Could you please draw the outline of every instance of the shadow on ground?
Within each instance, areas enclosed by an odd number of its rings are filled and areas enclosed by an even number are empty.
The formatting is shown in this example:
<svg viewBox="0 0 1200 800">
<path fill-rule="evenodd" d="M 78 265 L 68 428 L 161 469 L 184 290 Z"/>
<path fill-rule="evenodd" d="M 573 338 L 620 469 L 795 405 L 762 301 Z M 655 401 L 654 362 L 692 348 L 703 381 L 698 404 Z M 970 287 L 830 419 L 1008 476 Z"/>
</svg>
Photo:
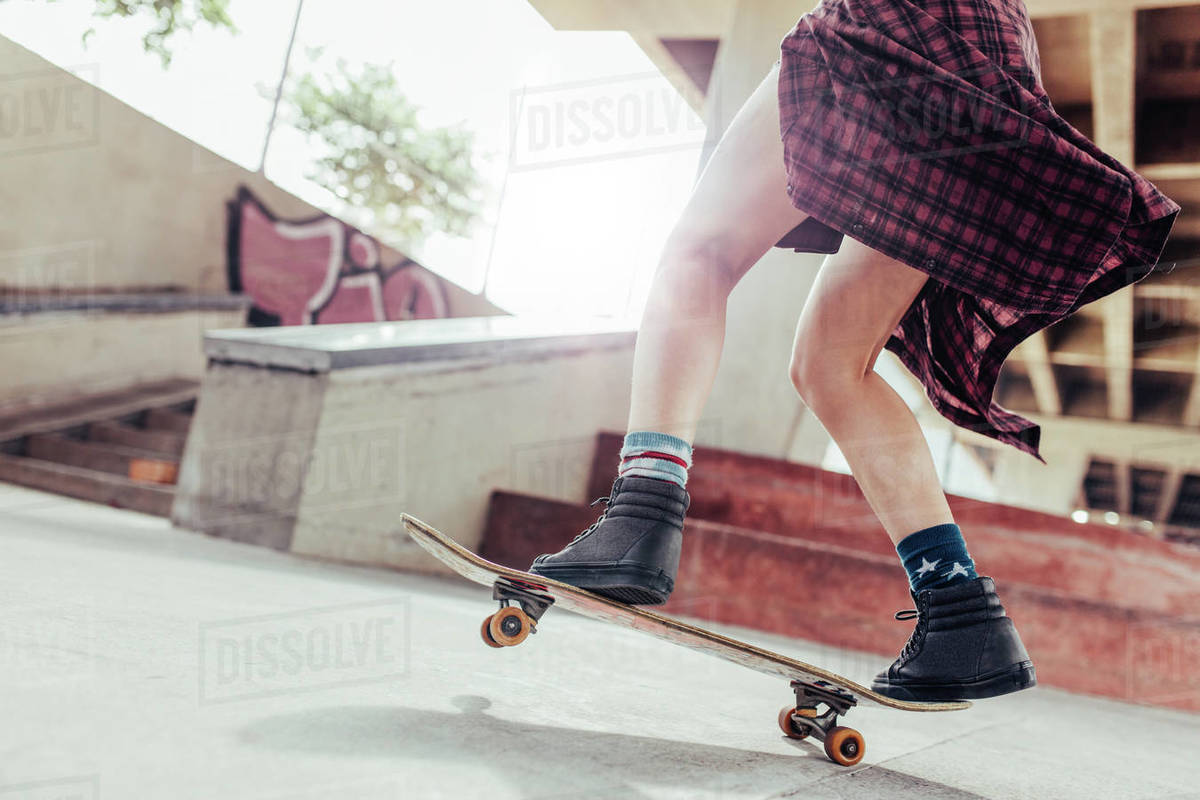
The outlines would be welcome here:
<svg viewBox="0 0 1200 800">
<path fill-rule="evenodd" d="M 250 746 L 356 758 L 421 760 L 431 768 L 413 783 L 434 783 L 441 775 L 446 795 L 473 788 L 471 772 L 481 768 L 489 772 L 494 794 L 511 793 L 523 798 L 646 798 L 661 795 L 714 798 L 739 796 L 825 798 L 976 798 L 980 796 L 877 766 L 846 769 L 827 761 L 819 744 L 795 741 L 796 755 L 783 755 L 650 737 L 508 721 L 485 713 L 492 702 L 483 696 L 463 695 L 451 700 L 461 713 L 414 709 L 398 706 L 346 706 L 307 710 L 264 718 L 240 729 L 240 741 Z"/>
</svg>

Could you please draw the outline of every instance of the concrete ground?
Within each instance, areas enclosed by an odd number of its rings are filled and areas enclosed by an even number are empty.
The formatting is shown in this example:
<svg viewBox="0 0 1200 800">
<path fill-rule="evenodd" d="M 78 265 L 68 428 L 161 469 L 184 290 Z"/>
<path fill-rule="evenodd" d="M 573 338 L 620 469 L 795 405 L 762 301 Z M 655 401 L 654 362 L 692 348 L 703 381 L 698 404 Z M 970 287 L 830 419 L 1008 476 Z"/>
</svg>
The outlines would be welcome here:
<svg viewBox="0 0 1200 800">
<path fill-rule="evenodd" d="M 790 694 L 781 682 L 635 633 L 552 610 L 537 635 L 517 649 L 491 650 L 479 641 L 478 625 L 493 606 L 485 589 L 448 580 L 329 565 L 171 529 L 164 520 L 8 487 L 0 489 L 0 798 L 520 798 L 967 798 L 1200 798 L 1200 716 L 1071 695 L 1042 687 L 949 714 L 913 714 L 873 709 L 853 710 L 846 721 L 867 736 L 866 759 L 854 769 L 837 767 L 814 745 L 782 738 L 774 718 Z M 880 659 L 795 641 L 734 631 L 780 650 L 865 680 L 880 666 Z"/>
</svg>

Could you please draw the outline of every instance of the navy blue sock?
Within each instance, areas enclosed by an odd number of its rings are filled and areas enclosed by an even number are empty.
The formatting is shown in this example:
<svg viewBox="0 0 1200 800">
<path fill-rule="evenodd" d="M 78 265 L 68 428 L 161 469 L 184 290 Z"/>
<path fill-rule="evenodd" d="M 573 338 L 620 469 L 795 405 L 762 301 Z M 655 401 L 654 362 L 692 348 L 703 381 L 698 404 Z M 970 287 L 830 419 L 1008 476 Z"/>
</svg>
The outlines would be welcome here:
<svg viewBox="0 0 1200 800">
<path fill-rule="evenodd" d="M 896 544 L 896 549 L 908 574 L 910 587 L 914 593 L 931 588 L 940 588 L 957 582 L 974 580 L 977 574 L 958 525 L 953 523 L 945 523 L 923 529 L 906 537 Z"/>
</svg>

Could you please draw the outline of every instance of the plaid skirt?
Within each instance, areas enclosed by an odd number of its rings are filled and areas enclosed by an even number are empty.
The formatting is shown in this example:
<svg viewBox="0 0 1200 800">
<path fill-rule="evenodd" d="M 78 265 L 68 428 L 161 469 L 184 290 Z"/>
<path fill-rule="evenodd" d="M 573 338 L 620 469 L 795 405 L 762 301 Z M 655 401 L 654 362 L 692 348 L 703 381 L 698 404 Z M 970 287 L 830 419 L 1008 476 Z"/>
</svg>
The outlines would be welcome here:
<svg viewBox="0 0 1200 800">
<path fill-rule="evenodd" d="M 1038 50 L 1024 0 L 822 0 L 782 40 L 779 81 L 780 120 L 790 198 L 809 217 L 775 245 L 803 252 L 834 253 L 845 235 L 928 274 L 929 279 L 885 344 L 922 383 L 935 410 L 955 424 L 1012 445 L 1045 463 L 1039 452 L 1040 427 L 991 400 L 1002 363 L 1017 343 L 1086 305 L 1153 272 L 1180 207 L 1140 175 L 1110 157 L 1056 113 L 1042 85 Z"/>
</svg>

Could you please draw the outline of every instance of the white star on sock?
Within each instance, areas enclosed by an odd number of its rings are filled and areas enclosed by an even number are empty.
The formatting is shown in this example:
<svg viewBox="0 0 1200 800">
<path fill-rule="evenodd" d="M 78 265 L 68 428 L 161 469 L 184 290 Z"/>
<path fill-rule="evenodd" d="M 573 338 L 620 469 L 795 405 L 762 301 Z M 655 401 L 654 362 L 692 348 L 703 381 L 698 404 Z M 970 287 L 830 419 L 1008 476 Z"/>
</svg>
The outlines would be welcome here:
<svg viewBox="0 0 1200 800">
<path fill-rule="evenodd" d="M 945 579 L 951 579 L 958 575 L 968 576 L 967 570 L 958 562 L 954 562 L 950 571 L 943 576 Z"/>
<path fill-rule="evenodd" d="M 921 576 L 934 570 L 940 562 L 940 559 L 933 561 L 932 563 L 923 557 L 922 560 L 922 564 L 915 573 L 919 576 Z"/>
</svg>

